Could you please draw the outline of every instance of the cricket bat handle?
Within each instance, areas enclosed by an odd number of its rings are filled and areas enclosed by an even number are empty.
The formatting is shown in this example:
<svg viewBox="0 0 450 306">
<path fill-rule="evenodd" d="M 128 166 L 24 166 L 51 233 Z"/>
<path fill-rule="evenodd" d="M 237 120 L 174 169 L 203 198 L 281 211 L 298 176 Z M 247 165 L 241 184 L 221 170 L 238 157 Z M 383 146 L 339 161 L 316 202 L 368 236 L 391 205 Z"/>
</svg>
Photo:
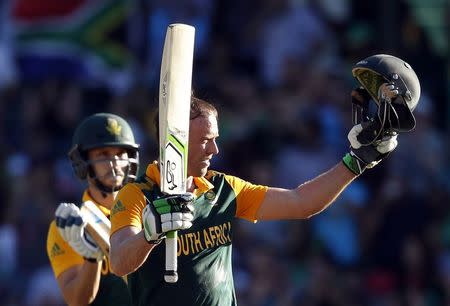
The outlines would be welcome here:
<svg viewBox="0 0 450 306">
<path fill-rule="evenodd" d="M 96 230 L 90 223 L 87 223 L 86 226 L 86 230 L 91 236 L 98 245 L 100 249 L 101 249 L 105 256 L 109 258 L 109 254 L 110 248 L 109 241 L 106 241 Z"/>
<path fill-rule="evenodd" d="M 173 283 L 177 282 L 178 278 L 177 267 L 177 231 L 171 231 L 166 233 L 166 268 L 164 278 L 167 283 Z"/>
</svg>

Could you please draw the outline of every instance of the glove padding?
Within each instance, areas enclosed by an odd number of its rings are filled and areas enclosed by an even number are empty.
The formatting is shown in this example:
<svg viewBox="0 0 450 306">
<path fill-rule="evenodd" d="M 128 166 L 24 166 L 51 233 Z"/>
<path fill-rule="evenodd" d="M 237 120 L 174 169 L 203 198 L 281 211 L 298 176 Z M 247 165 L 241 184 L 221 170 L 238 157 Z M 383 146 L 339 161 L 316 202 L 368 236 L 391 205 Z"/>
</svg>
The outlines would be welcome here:
<svg viewBox="0 0 450 306">
<path fill-rule="evenodd" d="M 154 200 L 144 208 L 142 215 L 145 239 L 152 244 L 158 244 L 166 237 L 166 233 L 170 231 L 186 229 L 190 228 L 192 225 L 194 206 L 193 208 L 194 195 L 191 193 L 184 193 L 186 194 L 181 194 L 165 196 Z"/>
<path fill-rule="evenodd" d="M 346 154 L 343 159 L 343 161 L 347 168 L 357 175 L 361 174 L 366 168 L 372 168 L 388 155 L 392 151 L 397 147 L 397 135 L 386 135 L 369 145 L 362 145 L 358 139 L 358 136 L 366 130 L 361 124 L 357 124 L 349 131 L 348 137 L 351 147 L 350 153 Z M 371 128 L 369 126 L 365 128 Z"/>
<path fill-rule="evenodd" d="M 61 203 L 58 207 L 55 213 L 56 219 L 56 224 L 59 232 L 63 239 L 80 255 L 89 260 L 94 260 L 98 262 L 102 260 L 104 256 L 104 254 L 89 234 L 85 231 L 86 223 L 83 219 L 79 207 L 72 203 Z"/>
</svg>

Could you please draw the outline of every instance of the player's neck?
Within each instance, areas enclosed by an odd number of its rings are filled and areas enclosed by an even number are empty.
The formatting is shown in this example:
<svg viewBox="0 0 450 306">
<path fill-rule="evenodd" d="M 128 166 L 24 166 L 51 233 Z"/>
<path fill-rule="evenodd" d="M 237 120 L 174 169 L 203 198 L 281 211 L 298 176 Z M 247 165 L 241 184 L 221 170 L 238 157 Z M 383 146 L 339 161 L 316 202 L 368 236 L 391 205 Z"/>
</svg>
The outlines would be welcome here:
<svg viewBox="0 0 450 306">
<path fill-rule="evenodd" d="M 101 205 L 108 209 L 111 209 L 114 201 L 115 196 L 117 192 L 113 193 L 106 193 L 101 191 L 93 185 L 89 185 L 88 190 L 88 191 L 90 195 L 96 203 Z"/>
</svg>

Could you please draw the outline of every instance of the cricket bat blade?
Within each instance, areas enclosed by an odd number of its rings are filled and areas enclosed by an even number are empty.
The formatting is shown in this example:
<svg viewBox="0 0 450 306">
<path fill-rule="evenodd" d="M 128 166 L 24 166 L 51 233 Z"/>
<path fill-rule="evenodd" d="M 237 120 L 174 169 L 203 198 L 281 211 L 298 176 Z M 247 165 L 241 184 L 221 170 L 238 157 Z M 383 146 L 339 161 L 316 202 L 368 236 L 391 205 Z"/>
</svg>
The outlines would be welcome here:
<svg viewBox="0 0 450 306">
<path fill-rule="evenodd" d="M 104 254 L 109 258 L 110 244 L 109 239 L 110 235 L 111 225 L 110 221 L 100 209 L 91 201 L 85 201 L 81 206 L 80 210 L 84 220 L 87 224 L 86 225 L 86 230 L 98 245 Z"/>
<path fill-rule="evenodd" d="M 166 194 L 181 194 L 186 192 L 188 145 L 192 73 L 194 46 L 195 28 L 189 25 L 181 24 L 170 24 L 167 29 L 164 46 L 161 67 L 159 102 L 159 125 L 160 153 L 161 191 Z M 166 269 L 164 278 L 166 282 L 176 282 L 178 278 L 177 269 L 177 231 L 167 232 L 166 239 Z"/>
</svg>

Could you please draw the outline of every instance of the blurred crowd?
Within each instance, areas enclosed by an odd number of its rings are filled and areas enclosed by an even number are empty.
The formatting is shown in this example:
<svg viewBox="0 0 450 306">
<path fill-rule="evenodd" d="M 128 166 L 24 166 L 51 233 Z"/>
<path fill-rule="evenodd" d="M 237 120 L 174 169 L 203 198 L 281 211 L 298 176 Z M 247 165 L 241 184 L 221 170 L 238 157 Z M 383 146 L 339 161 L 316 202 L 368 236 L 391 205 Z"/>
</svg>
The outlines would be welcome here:
<svg viewBox="0 0 450 306">
<path fill-rule="evenodd" d="M 328 210 L 308 220 L 252 223 L 238 220 L 234 227 L 234 272 L 239 304 L 246 306 L 408 306 L 431 306 L 450 305 L 450 137 L 448 30 L 450 11 L 448 1 L 422 1 L 282 0 L 245 1 L 205 0 L 133 1 L 125 36 L 133 59 L 121 82 L 92 85 L 69 77 L 49 76 L 31 79 L 14 68 L 15 51 L 10 26 L 4 22 L 0 28 L 0 155 L 0 306 L 64 305 L 45 252 L 48 227 L 60 202 L 79 202 L 84 187 L 75 177 L 67 157 L 74 128 L 86 115 L 101 111 L 119 114 L 129 121 L 141 146 L 141 173 L 147 163 L 157 158 L 156 142 L 153 137 L 152 115 L 158 101 L 159 69 L 166 26 L 176 21 L 196 26 L 196 43 L 193 84 L 196 95 L 215 104 L 219 110 L 220 137 L 218 141 L 220 151 L 211 168 L 261 184 L 290 188 L 312 178 L 337 163 L 348 149 L 347 132 L 351 127 L 350 91 L 356 84 L 351 75 L 351 67 L 359 60 L 377 53 L 388 53 L 408 61 L 415 70 L 422 84 L 422 96 L 415 113 L 417 126 L 414 132 L 399 136 L 399 146 L 386 160 L 357 179 Z M 8 16 L 13 1 L 2 1 L 0 16 Z"/>
</svg>

